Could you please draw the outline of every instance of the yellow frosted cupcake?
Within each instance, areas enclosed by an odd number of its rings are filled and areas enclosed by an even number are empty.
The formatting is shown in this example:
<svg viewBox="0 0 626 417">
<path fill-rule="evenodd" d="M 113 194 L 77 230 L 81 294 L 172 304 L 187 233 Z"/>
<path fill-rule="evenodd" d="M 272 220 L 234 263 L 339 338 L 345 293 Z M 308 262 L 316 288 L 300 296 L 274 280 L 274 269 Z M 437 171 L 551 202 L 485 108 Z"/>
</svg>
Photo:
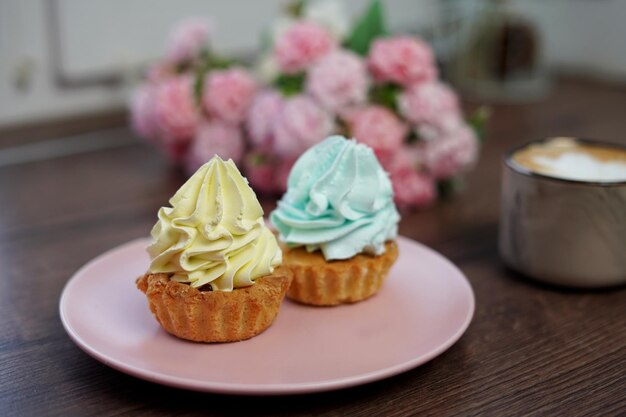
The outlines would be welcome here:
<svg viewBox="0 0 626 417">
<path fill-rule="evenodd" d="M 287 294 L 289 298 L 305 304 L 320 305 L 333 305 L 360 301 L 377 293 L 381 288 L 389 270 L 397 258 L 399 251 L 394 240 L 397 234 L 397 224 L 400 218 L 393 201 L 392 183 L 375 156 L 371 148 L 340 136 L 332 136 L 304 153 L 295 164 L 289 176 L 287 192 L 279 202 L 276 210 L 271 213 L 271 221 L 278 231 L 283 245 L 284 267 L 293 272 L 293 281 Z"/>
<path fill-rule="evenodd" d="M 162 207 L 157 215 L 159 219 L 151 233 L 153 241 L 148 249 L 151 259 L 149 271 L 137 281 L 137 287 L 146 294 L 150 309 L 165 330 L 177 337 L 200 342 L 222 342 L 243 340 L 258 334 L 270 326 L 276 316 L 291 279 L 290 271 L 281 267 L 282 255 L 273 233 L 264 225 L 263 211 L 253 191 L 232 160 L 226 162 L 216 156 L 198 170 L 177 192 L 170 200 L 171 207 Z"/>
</svg>

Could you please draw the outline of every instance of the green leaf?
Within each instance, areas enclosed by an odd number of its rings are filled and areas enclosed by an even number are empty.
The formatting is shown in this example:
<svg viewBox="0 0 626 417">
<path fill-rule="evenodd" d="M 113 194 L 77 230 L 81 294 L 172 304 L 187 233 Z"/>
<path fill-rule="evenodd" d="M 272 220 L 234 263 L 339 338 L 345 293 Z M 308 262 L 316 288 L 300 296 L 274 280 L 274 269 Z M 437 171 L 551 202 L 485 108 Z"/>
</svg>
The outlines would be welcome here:
<svg viewBox="0 0 626 417">
<path fill-rule="evenodd" d="M 438 194 L 441 199 L 449 199 L 464 189 L 465 185 L 464 180 L 460 177 L 454 177 L 438 181 L 437 184 Z"/>
<path fill-rule="evenodd" d="M 302 92 L 304 88 L 305 76 L 304 72 L 300 73 L 291 75 L 287 74 L 280 74 L 274 82 L 274 86 L 286 97 L 292 96 L 298 94 Z"/>
<path fill-rule="evenodd" d="M 369 93 L 369 101 L 372 103 L 381 105 L 388 108 L 393 111 L 397 113 L 398 108 L 397 105 L 397 97 L 401 90 L 400 86 L 393 84 L 384 84 L 380 85 L 376 85 L 372 87 Z"/>
<path fill-rule="evenodd" d="M 197 67 L 195 72 L 194 89 L 194 96 L 196 104 L 200 105 L 202 101 L 202 95 L 204 87 L 204 81 L 205 75 L 209 69 L 208 66 L 203 64 Z"/>
<path fill-rule="evenodd" d="M 220 56 L 212 54 L 208 56 L 208 63 L 209 69 L 213 70 L 218 69 L 226 69 L 231 67 L 236 64 L 236 61 L 230 58 Z"/>
<path fill-rule="evenodd" d="M 270 162 L 270 158 L 266 155 L 262 153 L 258 152 L 253 152 L 248 154 L 247 159 L 251 164 L 258 167 L 258 166 L 262 166 L 267 164 Z"/>
<path fill-rule="evenodd" d="M 306 0 L 295 0 L 287 3 L 284 7 L 284 13 L 288 16 L 295 18 L 302 18 L 304 8 L 306 4 Z"/>
<path fill-rule="evenodd" d="M 491 109 L 486 106 L 481 106 L 470 115 L 467 119 L 468 124 L 470 125 L 475 132 L 480 142 L 484 142 L 485 138 L 487 123 L 491 116 Z"/>
<path fill-rule="evenodd" d="M 194 92 L 195 98 L 197 103 L 200 104 L 204 87 L 204 80 L 207 73 L 213 70 L 217 70 L 226 69 L 236 64 L 236 61 L 232 59 L 218 56 L 212 53 L 208 50 L 203 50 L 201 53 L 199 63 L 194 69 L 195 73 Z"/>
<path fill-rule="evenodd" d="M 363 56 L 368 53 L 370 46 L 374 39 L 386 35 L 387 31 L 384 19 L 383 7 L 380 0 L 373 0 L 368 8 L 355 25 L 352 32 L 349 36 L 346 42 L 346 46 L 354 52 Z"/>
</svg>

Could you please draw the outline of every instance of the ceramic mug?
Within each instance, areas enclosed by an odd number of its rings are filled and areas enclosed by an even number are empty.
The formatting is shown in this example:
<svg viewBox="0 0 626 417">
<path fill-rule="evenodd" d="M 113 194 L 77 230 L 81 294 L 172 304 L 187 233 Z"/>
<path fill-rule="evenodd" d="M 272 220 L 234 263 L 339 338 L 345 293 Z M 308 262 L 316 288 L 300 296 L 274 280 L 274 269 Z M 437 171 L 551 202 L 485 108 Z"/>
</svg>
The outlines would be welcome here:
<svg viewBox="0 0 626 417">
<path fill-rule="evenodd" d="M 601 287 L 626 283 L 626 181 L 620 180 L 609 182 L 565 179 L 543 174 L 514 162 L 514 155 L 531 145 L 540 145 L 550 139 L 545 139 L 527 144 L 512 150 L 504 156 L 499 243 L 500 254 L 506 265 L 530 277 L 553 284 L 578 287 Z M 619 153 L 626 152 L 625 146 L 580 139 L 571 139 L 585 146 L 599 146 Z"/>
</svg>

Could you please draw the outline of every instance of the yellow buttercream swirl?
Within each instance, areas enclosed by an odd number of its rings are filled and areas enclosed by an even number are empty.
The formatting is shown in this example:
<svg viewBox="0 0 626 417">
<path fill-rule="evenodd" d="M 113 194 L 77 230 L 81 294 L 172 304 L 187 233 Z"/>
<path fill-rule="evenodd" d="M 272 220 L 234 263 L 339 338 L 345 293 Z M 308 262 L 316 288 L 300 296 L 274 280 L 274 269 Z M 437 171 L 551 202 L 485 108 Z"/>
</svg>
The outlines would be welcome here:
<svg viewBox="0 0 626 417">
<path fill-rule="evenodd" d="M 255 279 L 272 273 L 274 268 L 282 263 L 282 253 L 272 232 L 265 226 L 262 209 L 253 191 L 232 160 L 224 161 L 216 155 L 200 168 L 176 193 L 169 201 L 172 207 L 162 207 L 158 213 L 158 220 L 151 233 L 154 242 L 147 248 L 152 260 L 149 269 L 151 273 L 173 273 L 172 279 L 190 284 L 195 288 L 209 283 L 213 290 L 227 291 L 252 285 Z"/>
</svg>

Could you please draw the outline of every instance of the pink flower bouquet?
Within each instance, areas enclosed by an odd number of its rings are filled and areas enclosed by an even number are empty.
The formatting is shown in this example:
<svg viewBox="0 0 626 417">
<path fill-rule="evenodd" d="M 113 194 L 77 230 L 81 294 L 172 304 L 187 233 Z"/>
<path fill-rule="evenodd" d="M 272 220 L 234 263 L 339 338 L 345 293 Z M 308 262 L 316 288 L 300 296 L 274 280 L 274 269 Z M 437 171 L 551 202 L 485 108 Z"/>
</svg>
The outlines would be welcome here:
<svg viewBox="0 0 626 417">
<path fill-rule="evenodd" d="M 484 112 L 474 116 L 470 124 L 465 119 L 456 93 L 439 79 L 435 57 L 429 45 L 417 37 L 386 35 L 380 2 L 375 1 L 350 32 L 337 16 L 328 16 L 329 7 L 314 9 L 315 3 L 298 3 L 274 33 L 271 46 L 261 58 L 263 70 L 254 76 L 244 68 L 214 56 L 209 49 L 209 26 L 198 20 L 186 21 L 174 30 L 165 59 L 152 67 L 145 83 L 136 91 L 131 104 L 133 126 L 138 133 L 159 147 L 175 161 L 193 170 L 216 153 L 243 164 L 253 188 L 262 193 L 279 193 L 285 190 L 287 176 L 294 161 L 304 151 L 333 133 L 341 133 L 371 146 L 392 178 L 397 203 L 404 207 L 418 207 L 428 205 L 476 163 L 480 147 L 478 136 L 486 119 Z"/>
<path fill-rule="evenodd" d="M 231 158 L 238 163 L 242 162 L 247 143 L 244 126 L 251 105 L 259 89 L 259 84 L 250 71 L 212 53 L 210 47 L 211 25 L 200 19 L 188 19 L 176 26 L 172 32 L 168 44 L 166 56 L 148 70 L 145 82 L 135 92 L 131 101 L 131 123 L 138 134 L 163 151 L 172 161 L 185 167 L 188 172 L 192 172 L 218 152 L 223 158 Z"/>
</svg>

